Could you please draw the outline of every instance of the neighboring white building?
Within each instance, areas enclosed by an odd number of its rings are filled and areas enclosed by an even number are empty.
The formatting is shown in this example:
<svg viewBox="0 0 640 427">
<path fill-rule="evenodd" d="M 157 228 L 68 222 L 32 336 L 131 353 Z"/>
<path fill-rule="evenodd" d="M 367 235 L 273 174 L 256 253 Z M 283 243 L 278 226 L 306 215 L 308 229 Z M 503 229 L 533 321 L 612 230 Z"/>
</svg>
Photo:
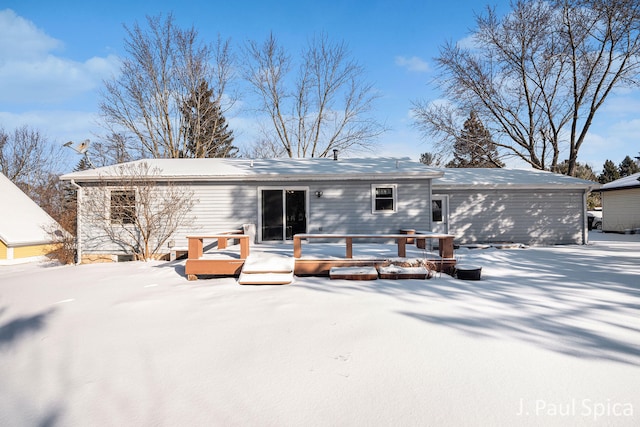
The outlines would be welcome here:
<svg viewBox="0 0 640 427">
<path fill-rule="evenodd" d="M 4 175 L 0 173 L 0 193 L 2 200 L 2 207 L 0 215 L 0 264 L 7 264 L 37 260 L 50 253 L 55 249 L 54 242 L 51 233 L 62 228 L 52 218 L 21 190 Z"/>
<path fill-rule="evenodd" d="M 456 235 L 456 243 L 510 241 L 528 244 L 587 244 L 586 195 L 596 183 L 550 173 L 531 170 L 490 169 L 437 169 L 409 159 L 381 158 L 353 159 L 307 158 L 303 159 L 155 159 L 143 161 L 160 171 L 155 181 L 165 181 L 189 189 L 197 201 L 192 213 L 195 219 L 175 233 L 172 243 L 184 247 L 187 234 L 209 234 L 241 228 L 245 224 L 255 224 L 257 242 L 289 241 L 296 233 L 397 233 L 402 229 L 444 231 Z M 90 197 L 93 190 L 108 177 L 113 192 L 123 192 L 118 186 L 118 165 L 66 174 L 60 178 L 81 186 L 84 197 Z M 82 255 L 123 254 L 120 249 L 98 237 L 96 228 L 91 226 L 92 219 L 83 214 L 79 219 Z M 117 200 L 107 196 L 105 200 Z"/>
<path fill-rule="evenodd" d="M 632 175 L 610 182 L 601 186 L 600 189 L 602 200 L 603 213 L 602 230 L 605 232 L 628 232 L 640 230 L 640 172 Z"/>
</svg>

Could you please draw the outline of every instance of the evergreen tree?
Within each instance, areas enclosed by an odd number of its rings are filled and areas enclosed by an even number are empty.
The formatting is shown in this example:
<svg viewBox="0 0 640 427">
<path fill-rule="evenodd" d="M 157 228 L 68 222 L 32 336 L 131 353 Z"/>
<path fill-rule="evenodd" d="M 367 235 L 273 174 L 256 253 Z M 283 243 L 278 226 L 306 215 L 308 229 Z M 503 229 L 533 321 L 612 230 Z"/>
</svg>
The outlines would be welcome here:
<svg viewBox="0 0 640 427">
<path fill-rule="evenodd" d="M 614 181 L 620 178 L 620 175 L 618 167 L 611 160 L 607 159 L 604 164 L 602 173 L 598 177 L 598 182 L 603 184 Z"/>
<path fill-rule="evenodd" d="M 640 167 L 638 165 L 631 157 L 627 155 L 619 165 L 618 168 L 620 177 L 624 177 L 632 175 L 640 171 Z"/>
<path fill-rule="evenodd" d="M 221 158 L 236 157 L 238 150 L 233 144 L 233 131 L 229 130 L 224 116 L 218 103 L 213 101 L 213 90 L 209 88 L 207 82 L 203 80 L 182 106 L 185 132 L 187 139 L 186 152 L 181 156 L 191 158 Z"/>
<path fill-rule="evenodd" d="M 420 163 L 422 163 L 428 166 L 439 166 L 439 161 L 435 155 L 433 153 L 429 152 L 425 152 L 420 155 Z"/>
<path fill-rule="evenodd" d="M 471 111 L 470 116 L 465 122 L 463 128 L 457 137 L 454 146 L 453 160 L 446 164 L 446 167 L 455 168 L 499 168 L 504 167 L 504 163 L 499 160 L 497 148 L 491 137 L 490 133 L 485 127 L 474 111 Z"/>
<path fill-rule="evenodd" d="M 78 163 L 74 169 L 74 172 L 77 172 L 91 169 L 92 167 L 87 158 L 83 156 Z"/>
<path fill-rule="evenodd" d="M 577 161 L 575 168 L 574 177 L 581 179 L 593 181 L 598 181 L 598 178 L 595 174 L 591 166 L 587 164 L 583 164 Z M 570 161 L 566 160 L 557 166 L 557 172 L 566 175 L 568 174 L 569 166 L 569 162 Z"/>
</svg>

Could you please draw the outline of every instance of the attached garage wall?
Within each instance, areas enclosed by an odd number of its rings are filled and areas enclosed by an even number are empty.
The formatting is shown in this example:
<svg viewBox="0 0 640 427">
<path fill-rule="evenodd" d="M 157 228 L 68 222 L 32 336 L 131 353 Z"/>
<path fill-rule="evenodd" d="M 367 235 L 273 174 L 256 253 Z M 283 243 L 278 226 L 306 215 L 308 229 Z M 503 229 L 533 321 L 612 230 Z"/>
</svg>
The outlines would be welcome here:
<svg viewBox="0 0 640 427">
<path fill-rule="evenodd" d="M 7 258 L 7 248 L 6 244 L 2 241 L 0 239 L 0 260 L 6 260 Z"/>
<path fill-rule="evenodd" d="M 456 235 L 456 243 L 499 242 L 511 242 L 535 245 L 562 244 L 582 244 L 585 225 L 585 213 L 583 193 L 579 191 L 486 190 L 447 190 L 440 188 L 434 188 L 434 194 L 449 194 L 449 233 Z"/>
<path fill-rule="evenodd" d="M 625 230 L 640 228 L 640 188 L 632 188 L 628 189 L 602 192 L 603 214 L 603 231 L 614 232 L 625 232 Z"/>
</svg>

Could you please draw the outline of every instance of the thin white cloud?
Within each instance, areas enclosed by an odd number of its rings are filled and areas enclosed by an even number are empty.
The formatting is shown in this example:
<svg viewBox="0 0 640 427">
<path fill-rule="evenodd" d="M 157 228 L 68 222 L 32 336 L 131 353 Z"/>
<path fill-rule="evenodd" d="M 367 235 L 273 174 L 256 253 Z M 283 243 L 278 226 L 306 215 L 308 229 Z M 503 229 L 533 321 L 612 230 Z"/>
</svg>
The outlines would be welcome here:
<svg viewBox="0 0 640 427">
<path fill-rule="evenodd" d="M 422 59 L 416 56 L 413 56 L 409 58 L 402 56 L 397 56 L 395 59 L 395 65 L 405 68 L 409 71 L 414 72 L 429 72 L 430 68 L 428 63 Z"/>
<path fill-rule="evenodd" d="M 31 22 L 17 15 L 11 9 L 0 11 L 0 102 L 9 104 L 50 103 L 62 102 L 97 88 L 104 79 L 117 72 L 120 64 L 115 54 L 107 57 L 93 57 L 84 62 L 74 61 L 55 54 L 55 51 L 62 47 L 63 43 L 49 36 L 39 29 Z"/>
<path fill-rule="evenodd" d="M 27 59 L 44 55 L 48 52 L 62 47 L 62 43 L 56 39 L 52 38 L 39 29 L 31 22 L 19 16 L 12 9 L 0 10 L 0 64 L 9 60 Z"/>
<path fill-rule="evenodd" d="M 474 50 L 478 48 L 478 42 L 475 34 L 471 34 L 459 40 L 458 40 L 456 44 L 458 48 L 465 49 Z"/>
</svg>

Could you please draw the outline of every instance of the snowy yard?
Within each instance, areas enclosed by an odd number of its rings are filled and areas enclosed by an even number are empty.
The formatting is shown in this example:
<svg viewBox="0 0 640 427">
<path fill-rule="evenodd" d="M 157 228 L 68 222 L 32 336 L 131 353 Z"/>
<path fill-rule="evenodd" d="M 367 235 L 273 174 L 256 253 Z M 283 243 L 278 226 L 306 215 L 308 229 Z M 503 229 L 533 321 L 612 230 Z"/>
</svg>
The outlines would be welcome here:
<svg viewBox="0 0 640 427">
<path fill-rule="evenodd" d="M 482 265 L 482 281 L 461 281 L 442 275 L 429 280 L 348 282 L 317 278 L 298 278 L 292 286 L 238 286 L 233 278 L 188 282 L 183 275 L 184 263 L 131 263 L 66 266 L 21 265 L 0 267 L 0 426 L 204 426 L 257 425 L 261 426 L 560 425 L 640 425 L 640 235 L 612 235 L 592 232 L 590 245 L 501 250 L 493 249 L 455 251 L 462 262 Z"/>
</svg>

